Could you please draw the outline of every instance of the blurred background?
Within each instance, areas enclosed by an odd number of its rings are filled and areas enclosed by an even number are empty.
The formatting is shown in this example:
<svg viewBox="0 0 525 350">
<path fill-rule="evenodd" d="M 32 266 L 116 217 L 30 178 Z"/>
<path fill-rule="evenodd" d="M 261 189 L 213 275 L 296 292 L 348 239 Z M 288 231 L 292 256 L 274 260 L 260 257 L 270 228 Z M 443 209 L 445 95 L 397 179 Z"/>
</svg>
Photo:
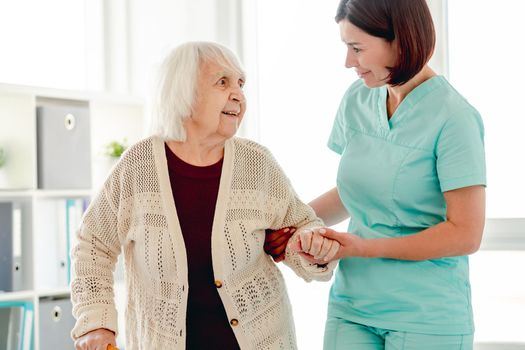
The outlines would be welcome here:
<svg viewBox="0 0 525 350">
<path fill-rule="evenodd" d="M 146 134 L 156 73 L 162 59 L 174 46 L 189 40 L 209 40 L 221 42 L 237 52 L 247 71 L 246 89 L 248 108 L 240 133 L 269 147 L 289 177 L 301 198 L 306 202 L 334 186 L 338 157 L 325 146 L 339 102 L 346 89 L 357 77 L 353 71 L 344 68 L 345 48 L 340 39 L 338 25 L 332 20 L 339 0 L 17 0 L 0 0 L 0 143 L 17 128 L 23 128 L 16 114 L 8 113 L 6 96 L 24 95 L 42 98 L 118 101 L 120 117 L 105 124 L 112 114 L 110 109 L 91 125 L 112 125 L 116 131 L 97 141 L 104 129 L 92 130 L 93 143 L 102 145 L 113 139 L 127 138 L 128 143 Z M 525 312 L 525 189 L 524 129 L 523 90 L 525 53 L 523 19 L 525 2 L 518 0 L 429 0 L 439 40 L 430 65 L 450 81 L 480 112 L 485 124 L 488 177 L 487 198 L 487 223 L 482 249 L 471 257 L 472 294 L 476 326 L 476 348 L 486 350 L 525 349 L 524 316 Z M 292 303 L 300 349 L 321 349 L 329 283 L 304 283 L 283 266 Z M 67 284 L 56 293 L 56 284 L 42 292 L 37 282 L 38 262 L 35 244 L 24 240 L 29 248 L 32 278 L 21 289 L 0 294 L 0 308 L 33 301 L 35 332 L 28 346 L 44 350 L 44 338 L 42 300 L 56 295 L 67 296 Z M 38 221 L 39 205 L 48 198 L 89 198 L 88 192 L 42 192 L 34 179 L 21 189 L 0 191 L 0 202 L 27 202 L 32 204 L 31 225 Z M 130 123 L 130 133 L 118 133 L 119 125 Z M 121 286 L 117 291 L 117 298 L 122 308 L 125 299 Z M 28 240 L 38 241 L 34 231 Z M 9 333 L 0 331 L 6 342 Z M 94 180 L 88 187 L 97 187 Z"/>
</svg>

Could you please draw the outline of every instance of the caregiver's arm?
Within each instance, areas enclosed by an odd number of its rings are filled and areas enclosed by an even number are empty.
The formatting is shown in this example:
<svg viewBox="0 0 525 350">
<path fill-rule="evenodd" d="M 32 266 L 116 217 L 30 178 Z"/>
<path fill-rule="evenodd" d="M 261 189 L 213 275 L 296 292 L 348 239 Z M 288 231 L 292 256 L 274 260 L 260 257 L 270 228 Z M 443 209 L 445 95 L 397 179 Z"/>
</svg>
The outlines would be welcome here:
<svg viewBox="0 0 525 350">
<path fill-rule="evenodd" d="M 349 215 L 341 200 L 336 187 L 325 193 L 308 203 L 314 210 L 317 216 L 322 219 L 327 226 L 331 226 L 339 223 L 349 217 Z"/>
<path fill-rule="evenodd" d="M 447 204 L 447 220 L 413 235 L 391 238 L 365 239 L 353 234 L 338 232 L 328 229 L 324 236 L 337 240 L 342 245 L 335 259 L 350 256 L 364 257 L 389 258 L 403 260 L 425 260 L 451 256 L 458 256 L 472 254 L 479 249 L 483 232 L 485 219 L 485 188 L 481 186 L 472 186 L 444 192 L 444 196 Z"/>
</svg>

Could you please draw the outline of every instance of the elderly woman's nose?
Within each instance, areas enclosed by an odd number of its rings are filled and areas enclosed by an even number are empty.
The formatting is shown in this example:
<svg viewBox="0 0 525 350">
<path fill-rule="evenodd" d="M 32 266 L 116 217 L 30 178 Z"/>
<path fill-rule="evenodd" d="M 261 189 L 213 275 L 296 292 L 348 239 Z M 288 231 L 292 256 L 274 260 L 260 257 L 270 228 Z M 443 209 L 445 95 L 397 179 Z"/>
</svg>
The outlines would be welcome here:
<svg viewBox="0 0 525 350">
<path fill-rule="evenodd" d="M 244 94 L 240 88 L 238 88 L 233 91 L 232 92 L 230 96 L 231 99 L 240 102 L 244 102 L 245 99 Z"/>
</svg>

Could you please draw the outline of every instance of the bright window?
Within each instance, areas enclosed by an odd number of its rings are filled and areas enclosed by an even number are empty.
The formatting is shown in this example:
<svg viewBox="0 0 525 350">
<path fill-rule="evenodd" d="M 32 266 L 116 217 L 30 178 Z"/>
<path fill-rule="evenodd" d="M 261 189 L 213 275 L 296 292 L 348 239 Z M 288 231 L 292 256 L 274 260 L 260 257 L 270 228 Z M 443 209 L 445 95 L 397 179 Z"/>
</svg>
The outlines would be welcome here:
<svg viewBox="0 0 525 350">
<path fill-rule="evenodd" d="M 523 278 L 523 268 L 525 260 L 525 251 L 481 251 L 470 257 L 472 296 L 476 329 L 475 338 L 476 342 L 485 343 L 520 343 L 525 347 L 525 335 L 522 329 L 523 325 L 523 315 L 525 315 L 525 278 Z"/>
<path fill-rule="evenodd" d="M 487 199 L 487 217 L 509 218 L 516 217 L 525 217 L 525 186 L 523 182 L 525 175 L 525 165 L 523 154 L 525 143 L 522 131 L 525 127 L 525 111 L 523 107 L 523 82 L 525 78 L 523 67 L 525 60 L 525 47 L 522 42 L 525 32 L 522 15 L 525 11 L 525 2 L 513 0 L 499 0 L 496 7 L 492 1 L 463 0 L 448 2 L 449 48 L 450 81 L 480 112 L 484 121 L 486 133 L 485 141 L 488 176 Z"/>
<path fill-rule="evenodd" d="M 494 219 L 486 226 L 485 240 L 495 251 L 481 251 L 471 257 L 471 278 L 476 328 L 475 341 L 487 344 L 486 349 L 503 349 L 505 344 L 519 344 L 516 348 L 525 346 L 525 336 L 522 331 L 522 321 L 525 308 L 525 281 L 522 270 L 525 265 L 525 251 L 516 249 L 523 249 L 525 238 L 524 220 L 511 218 L 525 218 L 525 186 L 523 182 L 525 171 L 522 152 L 525 147 L 525 142 L 521 132 L 525 125 L 525 113 L 522 106 L 523 84 L 525 73 L 522 68 L 525 57 L 525 49 L 522 44 L 524 33 L 521 14 L 525 11 L 525 1 L 500 0 L 495 7 L 493 2 L 474 0 L 448 1 L 448 16 L 449 66 L 451 83 L 480 111 L 484 121 L 488 184 L 487 191 L 487 216 Z"/>
<path fill-rule="evenodd" d="M 2 46 L 2 52 L 0 60 L 0 82 L 4 83 L 67 89 L 99 89 L 102 84 L 102 25 L 102 11 L 97 12 L 97 1 L 77 0 L 22 0 L 0 2 L 0 42 Z"/>
</svg>

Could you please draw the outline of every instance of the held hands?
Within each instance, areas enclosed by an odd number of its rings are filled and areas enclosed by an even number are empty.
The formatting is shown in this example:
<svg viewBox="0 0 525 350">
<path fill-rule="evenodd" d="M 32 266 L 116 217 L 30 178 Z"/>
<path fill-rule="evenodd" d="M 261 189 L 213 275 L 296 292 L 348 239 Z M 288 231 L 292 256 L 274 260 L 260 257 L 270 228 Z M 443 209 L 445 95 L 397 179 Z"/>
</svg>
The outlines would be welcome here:
<svg viewBox="0 0 525 350">
<path fill-rule="evenodd" d="M 316 234 L 320 235 L 326 239 L 331 240 L 337 242 L 341 245 L 338 250 L 334 256 L 332 256 L 331 260 L 335 260 L 340 259 L 346 257 L 368 257 L 371 255 L 367 252 L 366 245 L 366 240 L 357 235 L 351 233 L 345 232 L 338 232 L 332 229 L 328 228 L 314 228 L 313 231 L 314 235 Z"/>
<path fill-rule="evenodd" d="M 338 232 L 332 229 L 319 227 L 301 232 L 300 239 L 292 244 L 292 248 L 299 252 L 306 260 L 312 263 L 323 264 L 346 257 L 364 257 L 369 256 L 366 252 L 365 246 L 366 240 L 354 234 L 345 232 Z"/>
<path fill-rule="evenodd" d="M 329 261 L 322 261 L 326 258 L 330 258 L 327 260 L 336 260 L 341 258 L 354 256 L 365 257 L 370 255 L 365 248 L 365 240 L 354 234 L 343 232 L 338 232 L 332 229 L 319 227 L 300 234 L 299 240 L 292 244 L 292 249 L 297 251 L 310 262 L 320 264 L 324 264 Z M 291 227 L 274 231 L 266 230 L 266 237 L 264 245 L 264 249 L 267 254 L 271 255 L 275 262 L 279 262 L 285 259 L 285 252 L 288 241 L 292 236 L 296 229 Z M 328 253 L 333 253 L 333 249 L 337 251 L 334 256 L 328 256 Z M 326 239 L 333 242 L 325 244 L 322 239 Z M 336 242 L 341 246 L 336 250 Z M 315 257 L 320 258 L 321 261 L 316 260 Z"/>
<path fill-rule="evenodd" d="M 113 349 L 109 346 L 115 346 L 116 344 L 115 333 L 107 329 L 101 328 L 92 331 L 76 339 L 75 344 L 75 350 L 102 350 Z"/>
<path fill-rule="evenodd" d="M 307 260 L 311 263 L 321 264 L 325 264 L 333 260 L 338 254 L 341 245 L 338 241 L 325 236 L 329 229 L 325 228 L 314 228 L 301 231 L 297 240 L 292 243 L 291 247 Z"/>
</svg>

